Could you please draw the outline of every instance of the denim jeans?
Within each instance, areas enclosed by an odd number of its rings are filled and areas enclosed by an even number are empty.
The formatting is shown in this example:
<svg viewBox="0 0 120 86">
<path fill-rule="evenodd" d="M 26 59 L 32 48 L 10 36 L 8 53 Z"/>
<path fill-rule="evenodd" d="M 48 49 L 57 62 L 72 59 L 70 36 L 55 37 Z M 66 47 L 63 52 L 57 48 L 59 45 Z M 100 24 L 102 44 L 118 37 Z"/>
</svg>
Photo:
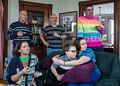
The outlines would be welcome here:
<svg viewBox="0 0 120 86">
<path fill-rule="evenodd" d="M 51 53 L 57 51 L 63 51 L 63 49 L 59 49 L 47 48 L 47 56 Z"/>
</svg>

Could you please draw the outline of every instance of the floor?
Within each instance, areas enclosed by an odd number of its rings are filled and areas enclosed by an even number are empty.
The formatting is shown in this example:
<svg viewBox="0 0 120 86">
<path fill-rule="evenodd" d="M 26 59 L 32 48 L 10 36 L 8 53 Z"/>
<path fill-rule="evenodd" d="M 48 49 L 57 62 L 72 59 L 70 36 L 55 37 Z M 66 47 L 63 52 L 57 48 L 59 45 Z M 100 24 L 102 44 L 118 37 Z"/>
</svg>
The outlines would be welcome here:
<svg viewBox="0 0 120 86">
<path fill-rule="evenodd" d="M 7 86 L 7 82 L 3 80 L 0 80 L 0 86 Z"/>
</svg>

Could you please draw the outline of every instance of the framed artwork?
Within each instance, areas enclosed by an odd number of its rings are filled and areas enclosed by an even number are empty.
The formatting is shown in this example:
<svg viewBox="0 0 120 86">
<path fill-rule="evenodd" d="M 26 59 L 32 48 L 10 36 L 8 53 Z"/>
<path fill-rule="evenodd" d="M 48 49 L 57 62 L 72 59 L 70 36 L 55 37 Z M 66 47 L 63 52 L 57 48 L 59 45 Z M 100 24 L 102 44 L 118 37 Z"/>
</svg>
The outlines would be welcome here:
<svg viewBox="0 0 120 86">
<path fill-rule="evenodd" d="M 77 26 L 77 11 L 73 11 L 71 12 L 60 13 L 59 16 L 59 25 L 63 26 L 66 32 L 67 33 L 71 35 L 72 37 L 76 37 L 77 33 L 77 28 L 76 30 Z"/>
</svg>

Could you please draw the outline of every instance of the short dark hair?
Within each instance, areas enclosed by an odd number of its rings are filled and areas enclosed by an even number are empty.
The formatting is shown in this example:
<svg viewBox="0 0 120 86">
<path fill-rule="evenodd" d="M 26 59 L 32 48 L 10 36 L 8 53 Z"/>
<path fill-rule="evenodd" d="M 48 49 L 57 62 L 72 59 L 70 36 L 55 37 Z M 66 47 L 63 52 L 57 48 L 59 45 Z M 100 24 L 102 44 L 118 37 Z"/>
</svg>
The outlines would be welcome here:
<svg viewBox="0 0 120 86">
<path fill-rule="evenodd" d="M 13 50 L 13 55 L 16 56 L 20 56 L 20 54 L 19 50 L 22 45 L 23 42 L 27 42 L 29 44 L 27 41 L 18 41 L 16 44 L 15 48 Z"/>
<path fill-rule="evenodd" d="M 85 11 L 87 7 L 93 7 L 93 4 L 87 4 L 86 6 L 85 4 L 84 11 Z"/>
<path fill-rule="evenodd" d="M 71 46 L 77 47 L 76 46 L 74 43 L 66 43 L 64 46 L 64 52 L 66 51 L 70 51 L 69 50 Z M 78 48 L 76 48 L 76 49 L 77 49 Z"/>
</svg>

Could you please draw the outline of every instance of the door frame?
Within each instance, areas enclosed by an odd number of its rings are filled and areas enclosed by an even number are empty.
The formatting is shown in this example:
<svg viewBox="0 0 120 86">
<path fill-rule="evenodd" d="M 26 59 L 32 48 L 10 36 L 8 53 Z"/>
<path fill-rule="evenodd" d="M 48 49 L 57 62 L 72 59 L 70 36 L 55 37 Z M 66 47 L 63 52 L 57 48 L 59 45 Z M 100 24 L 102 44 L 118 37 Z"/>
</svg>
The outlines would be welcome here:
<svg viewBox="0 0 120 86">
<path fill-rule="evenodd" d="M 45 13 L 44 14 L 44 23 L 43 27 L 50 25 L 48 24 L 49 20 L 48 22 L 49 18 L 49 17 L 52 13 L 52 4 L 44 4 L 31 2 L 21 1 L 19 1 L 19 10 L 33 11 L 34 13 L 34 11 L 39 12 Z M 40 51 L 38 47 L 34 47 L 33 50 L 34 50 L 34 54 L 36 54 L 39 60 L 40 59 L 41 59 L 46 56 L 46 48 L 43 44 L 44 48 L 43 50 L 44 52 L 45 53 L 41 52 Z M 42 53 L 43 57 L 41 58 L 38 54 L 38 53 Z M 44 55 L 43 56 L 43 54 L 44 54 Z"/>
<path fill-rule="evenodd" d="M 117 9 L 120 9 L 120 8 L 119 4 L 120 6 L 120 1 L 118 0 L 100 0 L 94 1 L 96 0 L 92 0 L 90 1 L 83 1 L 79 2 L 79 16 L 83 16 L 84 12 L 84 7 L 89 4 L 95 5 L 98 4 L 102 4 L 107 3 L 114 2 L 114 50 L 113 51 L 114 53 L 119 55 L 119 44 L 120 38 L 119 40 L 120 34 L 119 35 L 120 30 L 119 32 L 120 27 L 119 22 L 120 22 L 119 17 L 120 19 L 120 15 L 118 14 L 120 14 L 120 10 Z"/>
<path fill-rule="evenodd" d="M 6 38 L 6 34 L 5 34 L 7 31 L 8 25 L 7 27 L 8 23 L 8 0 L 2 0 L 4 9 L 3 16 L 3 31 L 4 35 L 3 33 L 4 37 L 4 43 L 3 52 L 3 56 L 4 57 L 0 58 L 0 69 L 1 67 L 0 74 L 0 79 L 3 79 L 4 71 L 4 61 L 6 56 L 7 58 L 7 46 L 6 46 L 8 42 L 8 40 Z"/>
<path fill-rule="evenodd" d="M 39 11 L 44 12 L 44 18 L 45 16 L 44 22 L 44 26 L 48 25 L 48 19 L 49 17 L 52 13 L 52 6 L 53 8 L 52 4 L 44 4 L 32 2 L 23 1 L 19 1 L 19 10 L 33 11 Z"/>
</svg>

